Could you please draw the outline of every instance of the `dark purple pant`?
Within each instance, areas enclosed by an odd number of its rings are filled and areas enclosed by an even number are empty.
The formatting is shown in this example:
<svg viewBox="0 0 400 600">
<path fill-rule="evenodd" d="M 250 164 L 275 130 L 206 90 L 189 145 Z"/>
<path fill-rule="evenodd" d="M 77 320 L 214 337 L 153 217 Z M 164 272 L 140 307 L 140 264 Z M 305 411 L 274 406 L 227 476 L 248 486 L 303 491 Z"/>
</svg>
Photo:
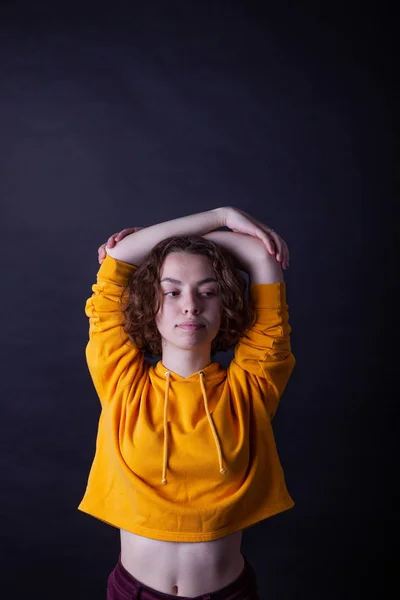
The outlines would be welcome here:
<svg viewBox="0 0 400 600">
<path fill-rule="evenodd" d="M 181 600 L 261 600 L 257 590 L 256 577 L 254 570 L 244 556 L 245 566 L 240 576 L 231 583 L 220 590 L 198 596 L 190 599 L 186 597 L 166 594 L 155 590 L 141 583 L 126 571 L 119 558 L 118 563 L 110 574 L 108 579 L 107 592 L 107 600 L 176 600 L 177 598 Z"/>
</svg>

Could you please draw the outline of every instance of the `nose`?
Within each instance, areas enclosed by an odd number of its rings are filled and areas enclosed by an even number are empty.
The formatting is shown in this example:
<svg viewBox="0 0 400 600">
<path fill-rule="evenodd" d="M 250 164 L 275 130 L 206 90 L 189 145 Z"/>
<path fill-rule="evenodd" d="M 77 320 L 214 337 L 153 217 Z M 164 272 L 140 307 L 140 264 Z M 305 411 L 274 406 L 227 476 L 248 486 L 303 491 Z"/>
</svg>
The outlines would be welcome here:
<svg viewBox="0 0 400 600">
<path fill-rule="evenodd" d="M 184 311 L 183 309 L 184 314 L 192 313 L 193 314 L 197 314 L 199 313 L 199 309 L 196 305 L 195 303 L 190 303 L 186 302 L 184 306 Z"/>
<path fill-rule="evenodd" d="M 196 308 L 194 306 L 191 310 L 191 308 L 187 308 L 184 310 L 184 314 L 198 314 L 199 312 L 200 311 Z"/>
<path fill-rule="evenodd" d="M 199 312 L 199 307 L 201 300 L 195 295 L 197 294 L 187 294 L 184 299 L 183 302 L 183 310 L 184 314 L 192 313 L 193 314 L 198 314 Z"/>
</svg>

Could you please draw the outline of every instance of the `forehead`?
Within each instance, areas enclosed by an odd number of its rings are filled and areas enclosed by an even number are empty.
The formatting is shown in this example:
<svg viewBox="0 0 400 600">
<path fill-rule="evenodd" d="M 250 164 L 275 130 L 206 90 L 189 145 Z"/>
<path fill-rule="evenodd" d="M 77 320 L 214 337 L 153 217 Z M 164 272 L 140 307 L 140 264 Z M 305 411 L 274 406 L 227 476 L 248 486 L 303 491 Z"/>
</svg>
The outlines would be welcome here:
<svg viewBox="0 0 400 600">
<path fill-rule="evenodd" d="M 161 278 L 171 276 L 176 278 L 179 274 L 179 279 L 183 280 L 184 277 L 188 280 L 196 278 L 200 275 L 214 277 L 215 275 L 210 262 L 206 256 L 186 253 L 179 253 L 175 252 L 168 255 L 165 259 L 162 266 L 160 274 Z"/>
</svg>

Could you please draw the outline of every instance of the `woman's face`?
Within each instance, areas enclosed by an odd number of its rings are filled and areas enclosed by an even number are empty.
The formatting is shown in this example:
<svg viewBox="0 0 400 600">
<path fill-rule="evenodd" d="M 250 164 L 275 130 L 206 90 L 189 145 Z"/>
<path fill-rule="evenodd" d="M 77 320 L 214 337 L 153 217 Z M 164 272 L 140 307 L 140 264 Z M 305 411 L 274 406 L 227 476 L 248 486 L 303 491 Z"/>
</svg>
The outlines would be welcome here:
<svg viewBox="0 0 400 600">
<path fill-rule="evenodd" d="M 167 344 L 185 350 L 208 345 L 211 349 L 211 342 L 217 336 L 221 322 L 221 305 L 218 281 L 209 261 L 206 256 L 175 252 L 168 255 L 165 259 L 160 272 L 160 283 L 162 296 L 160 309 L 156 317 L 156 323 L 162 338 L 163 346 Z M 198 328 L 185 328 L 184 322 L 191 321 L 198 325 Z"/>
</svg>

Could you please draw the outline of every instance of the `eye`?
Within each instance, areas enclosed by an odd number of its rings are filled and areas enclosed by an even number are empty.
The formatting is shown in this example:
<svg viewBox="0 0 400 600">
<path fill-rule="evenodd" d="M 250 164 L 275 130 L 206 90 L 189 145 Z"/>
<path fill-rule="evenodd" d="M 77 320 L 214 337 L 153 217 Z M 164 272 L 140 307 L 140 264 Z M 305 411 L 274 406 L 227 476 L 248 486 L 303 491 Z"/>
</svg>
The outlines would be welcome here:
<svg viewBox="0 0 400 600">
<path fill-rule="evenodd" d="M 211 297 L 216 295 L 215 292 L 209 291 L 205 291 L 207 292 L 201 292 L 201 295 L 207 294 L 208 296 L 205 297 Z M 171 294 L 179 294 L 179 292 L 177 291 L 171 291 L 167 292 L 163 295 L 167 296 Z M 174 297 L 176 296 L 171 296 Z"/>
</svg>

